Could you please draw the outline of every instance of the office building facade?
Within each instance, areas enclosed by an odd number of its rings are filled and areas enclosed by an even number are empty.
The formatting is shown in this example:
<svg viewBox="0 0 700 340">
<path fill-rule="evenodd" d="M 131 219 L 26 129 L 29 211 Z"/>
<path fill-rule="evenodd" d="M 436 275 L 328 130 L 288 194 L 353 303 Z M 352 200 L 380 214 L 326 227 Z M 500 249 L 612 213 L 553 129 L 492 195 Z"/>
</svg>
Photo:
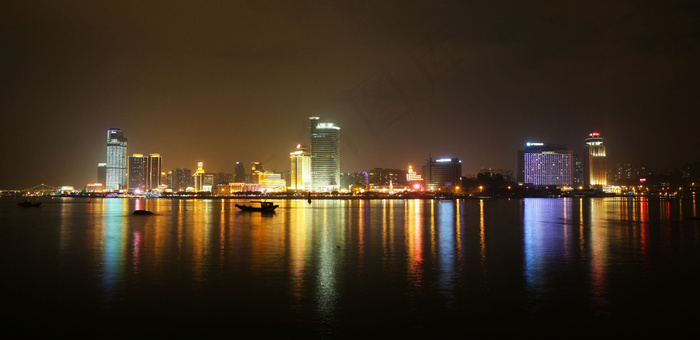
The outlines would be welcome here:
<svg viewBox="0 0 700 340">
<path fill-rule="evenodd" d="M 107 145 L 107 156 L 105 182 L 107 191 L 117 191 L 126 188 L 128 184 L 127 181 L 127 139 L 123 136 L 123 132 L 117 128 L 112 128 L 108 130 Z"/>
<path fill-rule="evenodd" d="M 97 174 L 97 182 L 95 183 L 99 183 L 102 184 L 103 189 L 106 184 L 106 174 L 107 164 L 105 163 L 98 163 Z"/>
<path fill-rule="evenodd" d="M 185 169 L 176 168 L 171 171 L 171 187 L 172 191 L 177 192 L 182 192 L 186 191 L 188 187 L 194 187 L 194 179 L 190 169 L 184 168 Z"/>
<path fill-rule="evenodd" d="M 524 150 L 520 150 L 518 154 L 518 181 L 524 184 L 536 186 L 573 186 L 573 166 L 574 158 L 572 150 L 567 150 L 564 146 L 539 143 L 532 143 L 528 142 Z"/>
<path fill-rule="evenodd" d="M 457 158 L 444 158 L 435 160 L 429 157 L 426 164 L 423 167 L 423 174 L 426 188 L 431 191 L 440 190 L 456 191 L 457 187 L 461 181 L 462 171 L 461 161 Z"/>
<path fill-rule="evenodd" d="M 312 190 L 319 192 L 328 192 L 340 189 L 340 156 L 339 133 L 340 128 L 331 123 L 319 123 L 319 117 L 310 117 L 311 139 L 311 176 Z"/>
<path fill-rule="evenodd" d="M 132 156 L 128 156 L 128 191 L 132 193 L 137 192 L 144 192 L 148 190 L 148 157 L 141 154 L 133 154 Z"/>
<path fill-rule="evenodd" d="M 162 157 L 158 154 L 151 154 L 148 156 L 147 167 L 147 185 L 149 190 L 153 191 L 158 190 L 159 186 L 163 183 L 162 178 Z"/>
<path fill-rule="evenodd" d="M 590 188 L 601 188 L 607 184 L 607 173 L 606 150 L 604 143 L 604 140 L 598 132 L 589 133 L 589 138 L 586 139 L 583 161 L 584 179 L 584 185 Z"/>
<path fill-rule="evenodd" d="M 312 180 L 311 177 L 311 154 L 307 148 L 303 148 L 299 143 L 295 150 L 290 153 L 291 167 L 289 182 L 289 188 L 292 190 L 306 190 L 311 189 Z"/>
<path fill-rule="evenodd" d="M 198 162 L 198 168 L 193 176 L 194 180 L 194 188 L 196 192 L 200 192 L 204 191 L 204 177 L 205 173 L 203 167 L 203 162 Z"/>
</svg>

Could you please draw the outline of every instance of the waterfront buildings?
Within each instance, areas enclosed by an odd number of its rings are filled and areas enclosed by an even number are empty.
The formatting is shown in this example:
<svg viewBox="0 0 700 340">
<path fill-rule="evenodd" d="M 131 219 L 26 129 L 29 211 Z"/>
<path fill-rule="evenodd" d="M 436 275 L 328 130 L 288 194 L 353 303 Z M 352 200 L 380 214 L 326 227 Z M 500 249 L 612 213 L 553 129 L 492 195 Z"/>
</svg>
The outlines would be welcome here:
<svg viewBox="0 0 700 340">
<path fill-rule="evenodd" d="M 147 191 L 148 187 L 148 158 L 142 154 L 133 154 L 132 156 L 128 156 L 128 191 L 133 193 L 136 192 L 140 193 Z"/>
<path fill-rule="evenodd" d="M 203 169 L 203 162 L 198 162 L 198 168 L 193 176 L 194 180 L 194 188 L 196 192 L 200 192 L 204 191 L 204 177 L 205 173 Z"/>
<path fill-rule="evenodd" d="M 405 170 L 395 169 L 374 168 L 369 171 L 368 181 L 369 181 L 370 188 L 379 187 L 387 187 L 392 190 L 395 187 L 401 187 L 405 186 L 407 182 L 406 178 L 407 174 Z"/>
<path fill-rule="evenodd" d="M 312 181 L 311 176 L 311 153 L 305 148 L 298 144 L 293 152 L 290 153 L 291 167 L 289 188 L 292 190 L 307 190 L 311 188 Z"/>
<path fill-rule="evenodd" d="M 562 146 L 540 143 L 532 143 L 528 142 L 524 150 L 518 151 L 518 182 L 538 186 L 571 186 L 573 183 L 573 152 Z"/>
<path fill-rule="evenodd" d="M 112 128 L 108 130 L 107 143 L 107 156 L 105 182 L 107 191 L 117 191 L 127 187 L 127 140 L 120 129 L 116 128 Z"/>
<path fill-rule="evenodd" d="M 332 123 L 319 123 L 319 117 L 310 117 L 311 139 L 311 176 L 312 190 L 319 192 L 328 192 L 340 189 L 340 156 L 339 133 L 340 127 L 336 126 Z"/>
<path fill-rule="evenodd" d="M 137 191 L 141 192 L 152 191 L 158 191 L 162 183 L 161 177 L 162 157 L 158 154 L 150 154 L 149 156 L 145 156 L 142 154 L 134 154 L 128 157 L 128 191 L 133 192 Z"/>
<path fill-rule="evenodd" d="M 186 191 L 188 187 L 194 187 L 194 178 L 192 174 L 190 169 L 185 168 L 183 169 L 176 168 L 171 171 L 171 188 L 173 192 L 182 192 Z"/>
<path fill-rule="evenodd" d="M 362 190 L 367 189 L 368 185 L 368 173 L 365 171 L 358 171 L 360 172 L 346 173 L 341 173 L 341 188 L 348 190 Z"/>
<path fill-rule="evenodd" d="M 441 190 L 456 191 L 461 180 L 462 170 L 461 160 L 457 158 L 444 158 L 435 160 L 429 157 L 426 164 L 423 167 L 423 175 L 425 179 L 425 184 L 428 190 L 432 191 L 437 190 Z"/>
<path fill-rule="evenodd" d="M 283 191 L 286 187 L 286 181 L 283 179 L 281 174 L 275 173 L 268 171 L 267 171 L 257 173 L 258 177 L 259 190 L 263 192 Z"/>
<path fill-rule="evenodd" d="M 584 185 L 589 188 L 601 188 L 607 184 L 607 175 L 606 152 L 604 140 L 598 132 L 589 133 L 589 138 L 586 139 L 585 150 L 583 159 L 584 181 Z"/>
<path fill-rule="evenodd" d="M 421 175 L 415 172 L 413 169 L 412 165 L 409 165 L 408 170 L 406 174 L 406 181 L 410 189 L 414 191 L 421 191 L 424 186 L 424 181 Z"/>
<path fill-rule="evenodd" d="M 148 156 L 147 167 L 147 188 L 152 191 L 157 190 L 162 183 L 161 175 L 162 165 L 162 158 L 159 154 L 155 153 Z"/>
<path fill-rule="evenodd" d="M 257 161 L 253 161 L 255 162 L 251 162 L 251 171 L 250 175 L 247 176 L 245 182 L 248 183 L 255 183 L 255 184 L 259 183 L 259 173 L 265 172 L 264 171 L 264 166 L 261 162 Z"/>
<path fill-rule="evenodd" d="M 237 161 L 236 164 L 234 175 L 234 182 L 239 182 L 237 183 L 245 182 L 246 178 L 245 168 L 241 162 Z"/>
<path fill-rule="evenodd" d="M 105 163 L 98 163 L 97 176 L 97 182 L 95 183 L 100 183 L 104 187 L 106 184 L 106 174 L 107 164 Z"/>
</svg>

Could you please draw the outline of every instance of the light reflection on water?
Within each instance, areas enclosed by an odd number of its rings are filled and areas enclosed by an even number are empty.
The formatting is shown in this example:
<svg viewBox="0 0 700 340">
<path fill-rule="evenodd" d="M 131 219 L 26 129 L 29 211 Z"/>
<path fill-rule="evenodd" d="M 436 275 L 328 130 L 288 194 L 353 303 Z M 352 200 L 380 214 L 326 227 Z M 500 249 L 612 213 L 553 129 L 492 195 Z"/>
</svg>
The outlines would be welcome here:
<svg viewBox="0 0 700 340">
<path fill-rule="evenodd" d="M 376 331 L 408 323 L 407 334 L 439 326 L 448 328 L 465 317 L 484 322 L 515 322 L 526 328 L 548 327 L 544 319 L 561 317 L 562 310 L 577 317 L 604 323 L 624 315 L 638 316 L 644 312 L 652 313 L 668 292 L 668 284 L 679 282 L 699 283 L 700 243 L 695 196 L 683 200 L 650 200 L 645 198 L 482 200 L 318 200 L 309 205 L 305 200 L 284 200 L 274 214 L 244 213 L 235 209 L 236 200 L 73 199 L 51 200 L 37 210 L 18 210 L 12 202 L 3 202 L 2 241 L 18 243 L 3 248 L 3 260 L 11 269 L 10 255 L 43 270 L 30 274 L 14 269 L 25 281 L 52 279 L 56 283 L 55 294 L 69 295 L 74 289 L 76 305 L 92 307 L 97 315 L 157 315 L 165 320 L 195 320 L 194 324 L 210 323 L 209 319 L 228 320 L 249 331 L 262 320 L 275 320 L 263 333 L 288 329 L 315 336 L 331 337 L 350 332 Z M 135 209 L 153 210 L 154 216 L 132 216 Z M 23 249 L 40 249 L 41 256 L 25 254 Z M 651 305 L 640 304 L 635 296 L 645 296 Z"/>
</svg>

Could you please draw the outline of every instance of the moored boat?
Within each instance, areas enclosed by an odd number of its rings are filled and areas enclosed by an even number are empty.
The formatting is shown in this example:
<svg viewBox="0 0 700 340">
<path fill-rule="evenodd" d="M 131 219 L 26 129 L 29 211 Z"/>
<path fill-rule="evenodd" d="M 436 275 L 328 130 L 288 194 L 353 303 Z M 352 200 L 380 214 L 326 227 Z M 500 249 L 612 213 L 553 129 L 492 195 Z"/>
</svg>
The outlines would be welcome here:
<svg viewBox="0 0 700 340">
<path fill-rule="evenodd" d="M 40 206 L 42 202 L 38 202 L 34 203 L 27 201 L 23 201 L 25 202 L 20 202 L 19 201 L 18 206 L 23 207 L 38 207 Z"/>
<path fill-rule="evenodd" d="M 269 212 L 273 212 L 278 206 L 279 205 L 275 205 L 271 202 L 256 201 L 252 201 L 251 200 L 250 205 L 243 205 L 235 204 L 235 206 L 243 211 L 248 211 Z"/>
</svg>

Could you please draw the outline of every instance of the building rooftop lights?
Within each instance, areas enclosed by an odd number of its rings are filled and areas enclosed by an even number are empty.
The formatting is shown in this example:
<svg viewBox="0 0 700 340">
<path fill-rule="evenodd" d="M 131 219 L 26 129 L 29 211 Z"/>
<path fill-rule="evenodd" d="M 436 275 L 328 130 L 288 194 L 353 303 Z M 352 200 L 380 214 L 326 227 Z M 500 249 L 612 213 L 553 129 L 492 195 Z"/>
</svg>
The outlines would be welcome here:
<svg viewBox="0 0 700 340">
<path fill-rule="evenodd" d="M 436 162 L 450 162 L 453 160 L 450 158 L 444 158 L 436 160 Z"/>
<path fill-rule="evenodd" d="M 334 129 L 338 130 L 341 128 L 337 126 L 336 126 L 332 123 L 319 123 L 317 127 L 319 129 Z"/>
</svg>

